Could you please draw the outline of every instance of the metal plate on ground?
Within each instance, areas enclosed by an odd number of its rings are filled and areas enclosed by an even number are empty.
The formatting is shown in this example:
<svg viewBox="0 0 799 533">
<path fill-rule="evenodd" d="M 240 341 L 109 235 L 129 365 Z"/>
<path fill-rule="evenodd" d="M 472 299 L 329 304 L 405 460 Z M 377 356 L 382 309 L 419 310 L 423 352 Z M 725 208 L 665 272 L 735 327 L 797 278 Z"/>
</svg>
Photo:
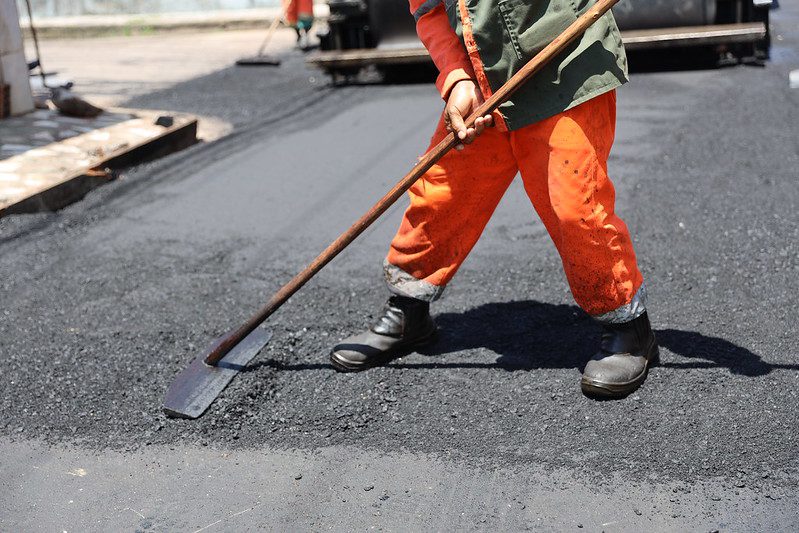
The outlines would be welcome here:
<svg viewBox="0 0 799 533">
<path fill-rule="evenodd" d="M 202 415 L 229 383 L 263 348 L 269 341 L 272 335 L 270 331 L 257 327 L 214 366 L 207 365 L 204 360 L 211 349 L 206 350 L 194 358 L 187 368 L 177 375 L 166 394 L 163 407 L 165 414 L 171 417 L 195 419 Z"/>
<path fill-rule="evenodd" d="M 718 24 L 704 26 L 632 30 L 621 32 L 622 37 L 625 48 L 629 50 L 634 49 L 660 48 L 753 42 L 763 39 L 767 33 L 766 25 L 761 22 L 748 22 L 750 23 Z"/>
<path fill-rule="evenodd" d="M 667 28 L 622 31 L 621 36 L 626 49 L 644 49 L 752 42 L 765 38 L 767 32 L 765 24 L 761 22 L 718 24 L 706 26 Z M 374 48 L 335 50 L 316 52 L 306 59 L 306 64 L 325 69 L 359 67 L 367 65 L 387 65 L 430 63 L 431 59 L 426 49 L 418 42 L 405 45 L 392 43 Z"/>
</svg>

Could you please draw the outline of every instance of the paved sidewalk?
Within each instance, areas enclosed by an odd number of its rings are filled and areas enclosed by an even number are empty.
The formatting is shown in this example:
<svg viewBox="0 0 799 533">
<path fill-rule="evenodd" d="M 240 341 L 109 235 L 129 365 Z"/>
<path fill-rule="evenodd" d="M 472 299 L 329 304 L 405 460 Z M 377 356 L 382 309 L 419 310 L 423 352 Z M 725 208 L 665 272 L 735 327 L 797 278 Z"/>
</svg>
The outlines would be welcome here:
<svg viewBox="0 0 799 533">
<path fill-rule="evenodd" d="M 39 35 L 46 38 L 65 37 L 81 38 L 108 35 L 125 35 L 148 34 L 163 32 L 205 30 L 266 28 L 281 11 L 277 6 L 273 8 L 262 8 L 192 12 L 76 16 L 68 17 L 34 17 L 34 23 Z M 325 19 L 329 14 L 328 4 L 317 3 L 313 8 L 316 19 Z M 28 18 L 24 17 L 19 22 L 27 38 L 31 34 Z"/>
</svg>

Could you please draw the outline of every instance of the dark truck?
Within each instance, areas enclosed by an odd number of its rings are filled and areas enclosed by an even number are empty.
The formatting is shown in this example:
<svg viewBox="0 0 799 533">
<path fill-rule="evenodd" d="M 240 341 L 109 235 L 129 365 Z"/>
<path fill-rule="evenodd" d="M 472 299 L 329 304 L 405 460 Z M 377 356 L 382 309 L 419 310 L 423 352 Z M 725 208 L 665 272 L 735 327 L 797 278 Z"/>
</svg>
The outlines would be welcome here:
<svg viewBox="0 0 799 533">
<path fill-rule="evenodd" d="M 767 58 L 770 45 L 768 15 L 773 0 L 621 0 L 612 10 L 621 30 L 626 49 L 630 51 L 663 48 L 697 48 L 728 61 L 748 60 L 761 61 Z M 328 0 L 330 12 L 326 27 L 319 31 L 320 50 L 308 58 L 308 62 L 330 73 L 336 80 L 356 74 L 364 67 L 373 65 L 383 72 L 394 74 L 408 72 L 422 64 L 431 64 L 431 59 L 416 35 L 414 22 L 406 0 Z"/>
</svg>

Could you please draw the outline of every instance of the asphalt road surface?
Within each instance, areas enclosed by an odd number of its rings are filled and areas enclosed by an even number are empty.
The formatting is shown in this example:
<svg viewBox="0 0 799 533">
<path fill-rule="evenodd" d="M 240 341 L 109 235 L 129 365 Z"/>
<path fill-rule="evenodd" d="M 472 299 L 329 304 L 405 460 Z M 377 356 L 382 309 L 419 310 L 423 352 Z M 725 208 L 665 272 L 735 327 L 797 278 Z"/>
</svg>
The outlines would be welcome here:
<svg viewBox="0 0 799 533">
<path fill-rule="evenodd" d="M 594 402 L 579 393 L 579 372 L 596 347 L 598 330 L 572 302 L 555 252 L 518 182 L 512 185 L 477 247 L 434 311 L 443 333 L 437 345 L 378 369 L 351 375 L 337 374 L 326 362 L 332 343 L 365 325 L 387 295 L 381 281 L 381 262 L 402 211 L 398 205 L 268 321 L 274 339 L 199 421 L 168 420 L 160 412 L 161 397 L 177 372 L 216 336 L 239 323 L 382 195 L 421 155 L 442 105 L 432 85 L 365 85 L 333 89 L 292 54 L 280 69 L 225 69 L 127 103 L 220 115 L 237 127 L 231 136 L 137 168 L 60 213 L 0 219 L 0 345 L 3 418 L 0 422 L 0 529 L 10 531 L 472 530 L 796 530 L 799 526 L 799 367 L 797 313 L 799 306 L 799 175 L 799 89 L 789 89 L 788 72 L 799 67 L 799 8 L 785 5 L 774 13 L 775 57 L 764 67 L 639 72 L 619 93 L 618 136 L 609 167 L 617 185 L 619 211 L 630 226 L 650 291 L 650 308 L 663 359 L 640 390 L 623 401 Z"/>
</svg>

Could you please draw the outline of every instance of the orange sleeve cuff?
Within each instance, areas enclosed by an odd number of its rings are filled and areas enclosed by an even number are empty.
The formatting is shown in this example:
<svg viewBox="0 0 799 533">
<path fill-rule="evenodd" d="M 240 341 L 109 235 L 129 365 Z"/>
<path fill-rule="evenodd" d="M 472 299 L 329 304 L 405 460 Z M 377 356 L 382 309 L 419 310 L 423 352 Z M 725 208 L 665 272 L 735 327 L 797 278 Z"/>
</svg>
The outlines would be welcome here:
<svg viewBox="0 0 799 533">
<path fill-rule="evenodd" d="M 447 100 L 454 85 L 460 81 L 467 80 L 472 80 L 476 79 L 470 64 L 458 68 L 454 68 L 448 72 L 440 72 L 436 81 L 436 86 L 443 99 Z"/>
</svg>

